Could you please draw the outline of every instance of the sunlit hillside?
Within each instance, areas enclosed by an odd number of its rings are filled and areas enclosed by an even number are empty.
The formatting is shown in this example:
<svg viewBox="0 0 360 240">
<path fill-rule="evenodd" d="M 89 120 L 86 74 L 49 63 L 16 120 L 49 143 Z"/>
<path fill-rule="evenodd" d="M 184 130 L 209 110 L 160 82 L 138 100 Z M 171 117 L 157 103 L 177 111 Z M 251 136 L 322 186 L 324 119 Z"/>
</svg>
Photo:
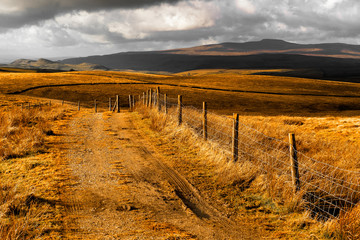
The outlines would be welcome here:
<svg viewBox="0 0 360 240">
<path fill-rule="evenodd" d="M 16 73 L 0 72 L 0 93 L 14 93 L 65 100 L 76 102 L 80 101 L 89 103 L 96 99 L 100 101 L 107 102 L 110 97 L 114 98 L 115 94 L 121 96 L 121 105 L 126 106 L 129 94 L 139 95 L 151 88 L 160 86 L 163 92 L 171 96 L 183 95 L 185 104 L 200 106 L 204 100 L 208 103 L 209 109 L 224 114 L 231 114 L 235 112 L 245 115 L 294 115 L 299 116 L 356 115 L 360 108 L 360 86 L 355 83 L 280 76 L 255 75 L 258 71 L 252 70 L 196 70 L 172 75 L 168 74 L 151 74 L 131 72 L 104 72 L 100 71 L 88 72 L 42 73 Z M 271 73 L 286 70 L 267 70 Z M 265 70 L 259 70 L 263 75 Z"/>
<path fill-rule="evenodd" d="M 189 178 L 195 186 L 210 199 L 218 199 L 235 219 L 246 219 L 250 224 L 271 226 L 275 231 L 267 230 L 271 236 L 296 236 L 299 231 L 304 236 L 315 233 L 321 235 L 323 231 L 334 235 L 340 223 L 334 221 L 328 230 L 313 218 L 305 217 L 304 207 L 299 205 L 300 200 L 292 197 L 286 180 L 289 170 L 286 164 L 278 165 L 279 173 L 272 179 L 262 172 L 271 170 L 260 164 L 275 155 L 288 161 L 288 133 L 295 133 L 299 154 L 312 164 L 310 170 L 302 168 L 302 177 L 307 179 L 309 183 L 337 191 L 338 187 L 326 184 L 328 179 L 309 176 L 309 170 L 326 171 L 324 165 L 358 173 L 360 165 L 354 156 L 359 155 L 360 138 L 358 133 L 360 110 L 360 84 L 354 83 L 282 76 L 265 75 L 288 70 L 195 70 L 176 74 L 102 71 L 49 73 L 36 73 L 14 69 L 0 71 L 1 130 L 2 138 L 0 153 L 2 159 L 0 175 L 7 181 L 2 184 L 2 205 L 6 207 L 15 199 L 20 213 L 8 211 L 5 224 L 0 225 L 0 235 L 7 231 L 16 236 L 17 225 L 12 229 L 12 223 L 19 224 L 25 217 L 32 219 L 26 226 L 32 235 L 48 231 L 57 236 L 60 227 L 51 221 L 66 221 L 60 216 L 56 215 L 58 210 L 50 202 L 42 202 L 26 189 L 37 178 L 41 178 L 39 170 L 44 170 L 49 176 L 56 168 L 56 163 L 64 164 L 54 152 L 62 151 L 54 140 L 62 141 L 62 134 L 56 135 L 57 129 L 66 127 L 65 121 L 72 119 L 76 114 L 93 114 L 94 100 L 96 100 L 98 112 L 107 112 L 103 118 L 110 118 L 112 113 L 108 112 L 109 97 L 113 105 L 116 94 L 120 96 L 120 108 L 129 108 L 129 95 L 135 95 L 137 101 L 147 90 L 160 87 L 161 94 L 167 94 L 169 106 L 169 115 L 175 114 L 178 95 L 183 95 L 185 127 L 178 127 L 174 120 L 138 104 L 133 116 L 136 126 L 140 126 L 153 141 L 170 165 Z M 227 163 L 226 148 L 230 146 L 232 133 L 232 113 L 240 113 L 242 150 L 249 151 L 242 154 L 240 164 Z M 208 103 L 210 128 L 214 136 L 209 146 L 196 136 L 202 132 L 202 105 L 204 101 Z M 332 174 L 344 183 L 352 182 L 355 175 L 343 175 L 329 171 L 325 174 Z M 39 186 L 36 197 L 50 196 L 50 200 L 59 201 L 59 195 L 52 195 Z M 53 190 L 58 188 L 58 183 L 51 177 L 41 180 Z M 17 183 L 21 188 L 15 188 L 14 179 L 28 169 L 30 175 Z M 342 196 L 359 197 L 346 188 L 340 188 Z M 45 231 L 36 231 L 34 221 L 39 218 Z M 86 108 L 84 112 L 77 112 L 77 103 Z M 9 167 L 19 169 L 18 173 L 8 172 Z M 68 176 L 59 171 L 59 178 Z M 29 197 L 34 205 L 26 204 Z M 182 164 L 177 162 L 182 155 Z M 64 179 L 64 183 L 69 184 L 69 179 Z M 38 213 L 42 208 L 46 214 Z M 315 207 L 323 207 L 318 202 Z M 262 150 L 263 145 L 270 149 Z M 207 168 L 197 169 L 199 165 Z M 333 195 L 324 196 L 332 199 Z M 283 218 L 280 222 L 274 219 Z"/>
</svg>

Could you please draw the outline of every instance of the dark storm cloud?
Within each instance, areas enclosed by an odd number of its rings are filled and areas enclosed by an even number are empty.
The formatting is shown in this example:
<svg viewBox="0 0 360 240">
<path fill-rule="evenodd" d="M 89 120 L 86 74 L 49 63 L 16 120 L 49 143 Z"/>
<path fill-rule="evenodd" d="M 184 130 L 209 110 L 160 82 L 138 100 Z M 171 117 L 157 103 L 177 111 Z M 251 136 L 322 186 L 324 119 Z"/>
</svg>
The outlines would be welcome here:
<svg viewBox="0 0 360 240">
<path fill-rule="evenodd" d="M 0 29 L 11 28 L 17 28 L 26 25 L 35 24 L 40 21 L 50 19 L 59 14 L 78 10 L 93 11 L 105 10 L 119 8 L 141 8 L 164 3 L 175 3 L 180 0 L 3 0 L 0 4 Z"/>
<path fill-rule="evenodd" d="M 42 51 L 55 56 L 66 54 L 84 55 L 101 54 L 123 51 L 155 50 L 184 47 L 190 47 L 195 45 L 225 42 L 238 42 L 258 40 L 265 38 L 276 38 L 298 43 L 341 42 L 360 44 L 360 2 L 356 0 L 245 0 L 151 0 L 6 0 L 0 0 L 0 53 L 8 52 L 9 57 L 14 52 L 28 52 L 32 54 Z M 34 52 L 29 52 L 29 47 Z"/>
<path fill-rule="evenodd" d="M 213 33 L 221 38 L 233 41 L 250 40 L 258 40 L 264 38 L 279 38 L 290 41 L 301 42 L 322 42 L 335 41 L 353 43 L 359 43 L 360 25 L 360 2 L 355 0 L 319 0 L 315 1 L 309 0 L 285 0 L 281 1 L 267 0 L 234 0 L 222 2 L 218 1 L 224 13 L 217 23 L 213 28 Z"/>
</svg>

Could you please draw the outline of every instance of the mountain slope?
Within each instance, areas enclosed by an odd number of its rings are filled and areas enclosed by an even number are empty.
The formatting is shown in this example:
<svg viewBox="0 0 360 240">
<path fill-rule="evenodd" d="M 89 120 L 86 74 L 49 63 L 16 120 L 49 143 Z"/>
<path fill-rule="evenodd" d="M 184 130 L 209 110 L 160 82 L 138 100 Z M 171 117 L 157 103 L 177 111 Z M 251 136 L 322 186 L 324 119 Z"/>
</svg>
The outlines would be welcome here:
<svg viewBox="0 0 360 240">
<path fill-rule="evenodd" d="M 299 44 L 278 40 L 265 39 L 257 42 L 235 43 L 226 43 L 162 51 L 136 52 L 130 52 L 99 56 L 93 56 L 78 58 L 65 59 L 61 63 L 70 64 L 90 63 L 103 65 L 111 69 L 128 69 L 140 71 L 157 71 L 178 72 L 199 69 L 264 69 L 268 68 L 313 69 L 320 73 L 323 77 L 337 77 L 360 76 L 360 46 L 344 44 Z"/>
<path fill-rule="evenodd" d="M 201 46 L 195 47 L 163 51 L 167 53 L 197 55 L 221 55 L 234 56 L 249 55 L 265 53 L 297 54 L 315 56 L 324 56 L 340 58 L 355 58 L 360 59 L 360 46 L 356 45 L 343 44 L 339 43 L 311 44 L 299 44 L 287 42 L 282 40 L 266 39 L 256 42 L 234 43 L 225 43 Z"/>
<path fill-rule="evenodd" d="M 287 54 L 264 54 L 241 56 L 202 56 L 190 55 L 172 54 L 148 52 L 149 53 L 124 53 L 109 55 L 70 59 L 64 60 L 64 63 L 77 64 L 85 62 L 104 65 L 113 69 L 129 69 L 141 71 L 158 71 L 179 72 L 197 69 L 279 69 L 283 68 L 290 69 L 315 69 L 321 72 L 326 77 L 355 76 L 360 75 L 360 60 L 310 56 Z"/>
<path fill-rule="evenodd" d="M 59 62 L 55 62 L 47 59 L 41 59 L 35 60 L 23 59 L 19 59 L 5 66 L 10 67 L 16 68 L 31 69 L 52 70 L 66 71 L 73 70 L 81 71 L 92 70 L 108 70 L 108 68 L 98 64 L 90 63 L 68 64 L 63 63 Z"/>
</svg>

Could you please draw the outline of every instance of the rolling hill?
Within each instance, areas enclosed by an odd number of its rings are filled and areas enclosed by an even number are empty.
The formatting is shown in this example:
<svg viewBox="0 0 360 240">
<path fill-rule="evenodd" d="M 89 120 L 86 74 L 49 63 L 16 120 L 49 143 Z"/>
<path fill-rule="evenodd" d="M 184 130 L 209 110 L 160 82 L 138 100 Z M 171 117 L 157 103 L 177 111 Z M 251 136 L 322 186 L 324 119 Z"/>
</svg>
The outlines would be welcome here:
<svg viewBox="0 0 360 240">
<path fill-rule="evenodd" d="M 354 45 L 338 43 L 312 44 L 299 44 L 287 42 L 282 40 L 270 39 L 265 39 L 263 40 L 254 42 L 236 43 L 230 43 L 232 42 L 200 46 L 189 48 L 177 49 L 164 51 L 164 52 L 174 54 L 202 55 L 205 56 L 213 55 L 232 56 L 239 56 L 261 54 L 295 54 L 311 56 L 327 57 L 360 59 L 360 45 Z"/>
<path fill-rule="evenodd" d="M 61 63 L 72 64 L 90 63 L 103 65 L 111 69 L 128 69 L 140 71 L 156 71 L 179 72 L 198 69 L 307 69 L 311 69 L 316 73 L 314 77 L 318 77 L 332 78 L 337 77 L 360 76 L 360 46 L 336 43 L 332 44 L 297 44 L 279 40 L 266 39 L 257 42 L 235 43 L 227 43 L 208 45 L 195 47 L 162 51 L 136 52 L 126 52 L 107 55 L 65 59 Z"/>
<path fill-rule="evenodd" d="M 23 59 L 19 59 L 7 65 L 4 65 L 4 67 L 30 69 L 47 72 L 48 71 L 69 71 L 74 70 L 79 71 L 100 70 L 107 70 L 109 69 L 99 64 L 87 63 L 71 64 L 67 64 L 59 62 L 41 58 L 42 59 L 35 60 Z"/>
<path fill-rule="evenodd" d="M 300 44 L 287 42 L 282 40 L 265 39 L 260 41 L 240 43 L 231 43 L 231 42 L 193 47 L 160 51 L 134 52 L 124 52 L 107 55 L 101 55 L 67 59 L 60 61 L 52 61 L 45 59 L 34 60 L 20 59 L 6 66 L 14 68 L 35 69 L 39 71 L 65 71 L 76 70 L 80 71 L 93 70 L 110 70 L 158 71 L 174 73 L 200 69 L 292 69 L 287 72 L 276 72 L 271 74 L 284 74 L 288 76 L 293 76 L 314 78 L 321 79 L 339 79 L 345 81 L 360 81 L 360 45 L 353 45 L 338 43 L 312 44 Z"/>
</svg>

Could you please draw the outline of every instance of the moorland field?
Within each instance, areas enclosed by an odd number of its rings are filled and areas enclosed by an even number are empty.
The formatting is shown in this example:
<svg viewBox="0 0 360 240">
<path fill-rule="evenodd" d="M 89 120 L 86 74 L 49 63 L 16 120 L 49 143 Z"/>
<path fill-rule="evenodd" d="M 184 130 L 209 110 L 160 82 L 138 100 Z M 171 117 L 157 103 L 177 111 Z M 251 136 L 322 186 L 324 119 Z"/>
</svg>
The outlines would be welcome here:
<svg viewBox="0 0 360 240">
<path fill-rule="evenodd" d="M 298 140 L 298 149 L 309 156 L 336 167 L 358 172 L 360 164 L 354 156 L 359 155 L 360 137 L 358 133 L 360 110 L 360 85 L 357 83 L 274 75 L 287 72 L 287 69 L 267 70 L 225 70 L 219 69 L 190 71 L 173 74 L 161 72 L 155 73 L 95 71 L 46 73 L 36 73 L 30 70 L 12 69 L 4 69 L 0 74 L 1 114 L 1 126 L 2 145 L 0 150 L 1 200 L 0 205 L 8 212 L 0 217 L 8 219 L 0 228 L 0 237 L 11 240 L 13 236 L 31 237 L 38 236 L 59 236 L 75 228 L 74 216 L 68 217 L 78 209 L 66 209 L 65 205 L 58 205 L 69 192 L 75 180 L 71 178 L 62 150 L 61 136 L 58 132 L 63 130 L 78 113 L 76 108 L 78 101 L 88 114 L 93 114 L 93 107 L 95 98 L 100 112 L 107 112 L 109 99 L 119 95 L 121 109 L 128 109 L 128 94 L 139 96 L 151 88 L 160 87 L 162 93 L 166 93 L 170 99 L 176 99 L 178 95 L 182 95 L 184 105 L 201 109 L 203 101 L 207 102 L 209 112 L 219 115 L 230 116 L 234 113 L 239 113 L 241 122 L 273 138 L 286 142 L 289 133 L 295 133 Z M 359 236 L 358 227 L 351 225 L 346 230 L 347 221 L 355 222 L 353 217 L 343 218 L 326 225 L 310 218 L 297 208 L 298 199 L 281 199 L 288 193 L 281 190 L 283 183 L 272 180 L 270 184 L 275 193 L 270 193 L 262 188 L 259 171 L 252 170 L 247 176 L 244 172 L 249 166 L 238 166 L 232 169 L 218 167 L 225 162 L 217 161 L 206 167 L 206 160 L 197 156 L 195 152 L 204 151 L 203 147 L 190 141 L 182 140 L 189 152 L 175 150 L 165 158 L 168 164 L 184 175 L 208 199 L 217 199 L 218 204 L 226 206 L 229 215 L 238 221 L 245 218 L 249 225 L 258 225 L 261 233 L 274 238 L 291 238 L 315 235 L 321 239 L 327 239 Z M 165 154 L 172 147 L 180 148 L 173 138 L 178 135 L 165 127 L 170 122 L 150 111 L 139 107 L 139 113 L 132 113 L 133 121 L 142 128 L 150 142 L 160 142 L 158 151 Z M 53 105 L 32 110 L 21 109 L 21 104 L 25 105 L 49 104 L 50 99 Z M 185 239 L 193 239 L 192 236 L 170 227 L 163 227 L 167 231 L 172 231 Z M 175 155 L 185 155 L 183 164 L 172 162 Z M 32 192 L 27 190 L 34 184 L 35 179 L 41 179 L 41 184 Z M 257 187 L 249 188 L 252 182 L 256 182 Z M 24 219 L 28 219 L 26 227 L 22 226 Z M 193 139 L 191 133 L 186 133 L 189 139 Z M 9 171 L 10 168 L 17 169 L 16 173 Z M 34 224 L 39 218 L 41 223 Z M 209 187 L 208 182 L 215 183 Z"/>
<path fill-rule="evenodd" d="M 276 115 L 299 116 L 347 116 L 356 115 L 360 109 L 359 97 L 359 84 L 353 83 L 304 78 L 280 76 L 265 76 L 263 70 L 197 70 L 175 74 L 153 74 L 122 72 L 103 72 L 99 71 L 87 72 L 41 73 L 0 73 L 0 92 L 4 94 L 18 93 L 18 94 L 56 99 L 76 102 L 81 101 L 88 102 L 96 99 L 105 101 L 118 94 L 121 98 L 121 104 L 126 107 L 128 94 L 139 95 L 148 89 L 160 86 L 163 92 L 171 96 L 183 95 L 185 105 L 200 106 L 205 100 L 212 111 L 224 114 L 240 113 L 242 115 L 258 115 L 265 116 Z M 269 74 L 286 70 L 268 70 Z M 256 75 L 259 71 L 263 75 Z"/>
</svg>

